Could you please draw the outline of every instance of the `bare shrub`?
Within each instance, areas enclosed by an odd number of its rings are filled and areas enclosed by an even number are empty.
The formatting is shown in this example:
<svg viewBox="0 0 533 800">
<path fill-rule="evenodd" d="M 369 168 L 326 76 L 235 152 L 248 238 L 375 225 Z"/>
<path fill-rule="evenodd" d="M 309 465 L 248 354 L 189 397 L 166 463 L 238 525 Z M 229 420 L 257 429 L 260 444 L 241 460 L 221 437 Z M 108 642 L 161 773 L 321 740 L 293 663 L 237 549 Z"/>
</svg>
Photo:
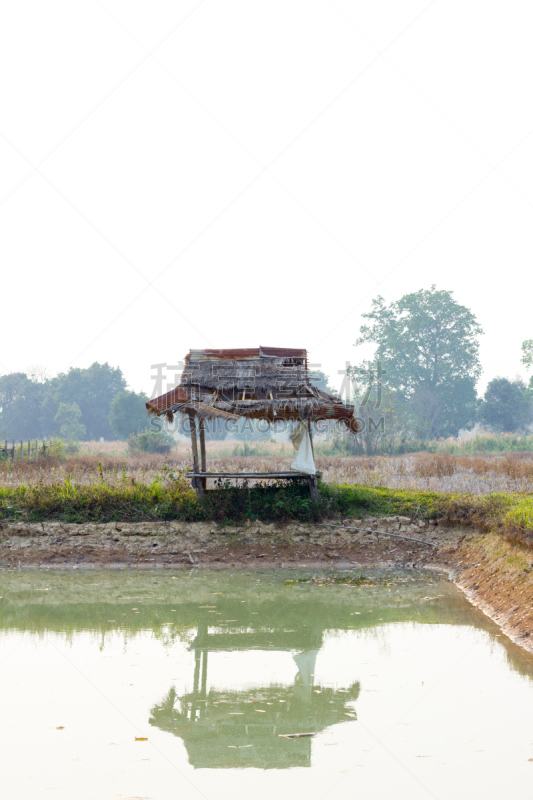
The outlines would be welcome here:
<svg viewBox="0 0 533 800">
<path fill-rule="evenodd" d="M 504 457 L 501 462 L 501 471 L 505 474 L 515 479 L 524 478 L 533 478 L 533 458 L 520 458 L 518 454 L 511 454 Z M 528 454 L 519 454 L 525 456 Z"/>
<path fill-rule="evenodd" d="M 441 477 L 453 475 L 457 469 L 457 458 L 447 453 L 440 454 L 423 454 L 418 457 L 418 465 L 414 473 L 419 477 Z"/>
</svg>

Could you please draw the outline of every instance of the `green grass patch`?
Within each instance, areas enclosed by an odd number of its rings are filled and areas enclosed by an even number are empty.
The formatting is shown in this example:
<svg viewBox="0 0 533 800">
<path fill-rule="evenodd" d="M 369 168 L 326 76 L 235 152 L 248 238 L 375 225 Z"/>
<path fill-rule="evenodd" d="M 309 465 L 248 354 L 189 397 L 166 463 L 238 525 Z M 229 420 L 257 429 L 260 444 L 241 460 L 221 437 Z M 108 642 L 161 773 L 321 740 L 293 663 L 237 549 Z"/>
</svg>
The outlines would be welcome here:
<svg viewBox="0 0 533 800">
<path fill-rule="evenodd" d="M 533 452 L 533 435 L 509 433 L 480 433 L 471 438 L 459 440 L 454 438 L 443 440 L 399 440 L 392 444 L 385 439 L 376 439 L 369 451 L 365 444 L 358 437 L 340 438 L 332 438 L 324 442 L 316 442 L 314 448 L 317 455 L 324 456 L 404 455 L 418 453 L 447 453 L 455 455 L 480 455 L 503 454 L 517 452 Z"/>
<path fill-rule="evenodd" d="M 227 485 L 206 492 L 204 506 L 200 504 L 187 479 L 157 480 L 150 484 L 133 484 L 125 479 L 120 486 L 109 486 L 103 479 L 90 485 L 78 485 L 67 479 L 50 485 L 36 484 L 0 488 L 0 521 L 22 520 L 35 522 L 55 520 L 74 523 L 123 521 L 128 522 L 178 520 L 189 521 L 213 521 L 221 525 L 258 520 L 269 522 L 286 523 L 295 521 L 316 522 L 325 519 L 342 519 L 397 515 L 422 520 L 444 520 L 456 524 L 473 524 L 484 530 L 495 531 L 510 540 L 533 546 L 533 494 L 515 494 L 468 495 L 381 488 L 358 485 L 340 485 L 319 484 L 319 503 L 312 502 L 307 485 L 292 481 L 277 485 L 267 485 L 244 488 Z"/>
</svg>

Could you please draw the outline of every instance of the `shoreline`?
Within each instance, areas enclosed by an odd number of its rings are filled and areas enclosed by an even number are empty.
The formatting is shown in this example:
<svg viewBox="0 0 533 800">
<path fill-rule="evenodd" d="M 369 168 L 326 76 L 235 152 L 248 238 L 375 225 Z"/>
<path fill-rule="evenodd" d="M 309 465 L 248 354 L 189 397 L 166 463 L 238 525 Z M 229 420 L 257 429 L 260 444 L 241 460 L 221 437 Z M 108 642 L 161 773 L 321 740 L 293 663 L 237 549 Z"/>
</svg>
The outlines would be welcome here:
<svg viewBox="0 0 533 800">
<path fill-rule="evenodd" d="M 218 526 L 207 522 L 130 523 L 80 524 L 55 522 L 27 523 L 0 522 L 0 569 L 185 569 L 197 568 L 328 569 L 368 568 L 401 569 L 420 568 L 444 573 L 465 595 L 469 601 L 497 624 L 505 635 L 524 649 L 533 652 L 533 550 L 523 545 L 511 544 L 498 535 L 482 532 L 471 527 L 433 522 L 425 523 L 401 516 L 346 520 L 347 524 L 375 529 L 377 533 L 366 533 L 339 528 L 328 528 L 312 523 L 291 523 L 285 526 L 256 522 L 245 525 Z M 379 530 L 433 542 L 436 547 L 382 535 Z"/>
</svg>

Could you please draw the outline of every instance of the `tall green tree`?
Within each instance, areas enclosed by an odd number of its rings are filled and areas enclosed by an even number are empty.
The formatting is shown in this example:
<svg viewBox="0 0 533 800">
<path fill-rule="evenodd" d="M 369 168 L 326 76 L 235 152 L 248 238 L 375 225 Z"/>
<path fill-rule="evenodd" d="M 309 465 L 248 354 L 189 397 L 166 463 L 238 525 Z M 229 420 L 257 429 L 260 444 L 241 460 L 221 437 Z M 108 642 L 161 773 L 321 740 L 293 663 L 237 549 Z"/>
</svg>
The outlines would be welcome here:
<svg viewBox="0 0 533 800">
<path fill-rule="evenodd" d="M 473 313 L 454 299 L 451 291 L 439 290 L 433 285 L 430 290 L 422 290 L 406 295 L 398 301 L 387 304 L 382 296 L 372 301 L 372 310 L 363 315 L 370 323 L 362 326 L 355 346 L 370 343 L 376 345 L 375 358 L 349 370 L 354 378 L 366 371 L 372 380 L 376 380 L 378 363 L 382 372 L 381 382 L 409 407 L 413 435 L 425 438 L 456 435 L 459 429 L 473 421 L 476 401 L 475 384 L 481 372 L 479 357 L 479 336 L 483 333 Z"/>
<path fill-rule="evenodd" d="M 488 385 L 482 402 L 479 409 L 479 417 L 481 422 L 498 432 L 520 432 L 532 421 L 533 413 L 531 398 L 523 381 L 516 379 L 512 381 L 499 377 L 492 380 Z"/>
<path fill-rule="evenodd" d="M 149 426 L 149 420 L 147 415 L 146 404 L 149 398 L 143 393 L 138 394 L 132 391 L 122 391 L 117 394 L 110 405 L 109 418 L 109 423 L 114 434 L 118 439 L 126 440 L 132 435 L 136 435 L 141 432 L 147 430 Z"/>
<path fill-rule="evenodd" d="M 113 439 L 114 435 L 109 422 L 109 415 L 111 404 L 117 394 L 126 390 L 126 382 L 120 368 L 113 368 L 107 362 L 103 364 L 95 362 L 88 369 L 72 368 L 66 373 L 61 374 L 53 380 L 54 395 L 57 406 L 62 402 L 68 404 L 77 403 L 81 411 L 81 421 L 85 425 L 88 439 Z"/>
</svg>

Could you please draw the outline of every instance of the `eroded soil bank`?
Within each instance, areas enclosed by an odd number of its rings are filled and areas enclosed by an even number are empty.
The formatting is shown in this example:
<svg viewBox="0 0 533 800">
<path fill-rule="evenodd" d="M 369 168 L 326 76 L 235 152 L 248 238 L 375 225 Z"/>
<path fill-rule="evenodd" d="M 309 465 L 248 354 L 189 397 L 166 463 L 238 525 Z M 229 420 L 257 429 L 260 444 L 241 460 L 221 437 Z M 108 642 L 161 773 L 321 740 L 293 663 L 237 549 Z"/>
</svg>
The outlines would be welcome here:
<svg viewBox="0 0 533 800">
<path fill-rule="evenodd" d="M 349 520 L 346 524 L 381 530 L 431 542 L 439 546 L 434 548 L 418 542 L 309 523 L 296 523 L 283 526 L 258 522 L 245 525 L 219 526 L 214 523 L 199 522 L 75 524 L 57 522 L 0 524 L 0 567 L 49 566 L 82 566 L 87 567 L 124 566 L 212 566 L 227 564 L 238 566 L 250 566 L 260 559 L 262 565 L 304 566 L 349 563 L 364 565 L 421 565 L 446 560 L 448 551 L 455 548 L 465 529 L 413 522 L 406 517 L 375 518 L 362 520 Z"/>
<path fill-rule="evenodd" d="M 421 567 L 445 570 L 471 601 L 499 624 L 503 631 L 524 648 L 533 651 L 533 551 L 529 548 L 509 544 L 497 535 L 477 532 L 472 528 L 414 521 L 406 517 L 368 517 L 363 520 L 347 520 L 346 524 L 403 535 L 435 544 L 435 548 L 419 542 L 315 524 L 297 523 L 281 526 L 256 522 L 242 526 L 222 526 L 201 522 L 74 524 L 57 522 L 0 524 L 0 568 L 93 567 L 180 567 L 187 568 L 208 566 L 261 567 Z"/>
<path fill-rule="evenodd" d="M 504 633 L 516 643 L 533 653 L 533 552 L 531 548 L 509 543 L 496 534 L 487 535 L 471 535 L 462 540 L 454 556 L 455 564 L 452 569 L 451 576 L 455 583 L 463 590 L 470 601 L 498 624 Z"/>
</svg>

